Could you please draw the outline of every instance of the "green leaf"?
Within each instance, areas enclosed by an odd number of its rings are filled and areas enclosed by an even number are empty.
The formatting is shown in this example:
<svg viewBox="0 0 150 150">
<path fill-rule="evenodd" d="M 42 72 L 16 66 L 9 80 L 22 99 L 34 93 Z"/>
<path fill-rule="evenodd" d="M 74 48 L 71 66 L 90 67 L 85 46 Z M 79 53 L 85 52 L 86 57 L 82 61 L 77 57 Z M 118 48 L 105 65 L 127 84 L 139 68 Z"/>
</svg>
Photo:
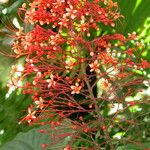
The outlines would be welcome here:
<svg viewBox="0 0 150 150">
<path fill-rule="evenodd" d="M 1 149 L 2 150 L 10 150 L 8 149 L 15 150 L 36 150 L 34 149 L 39 150 L 41 150 L 41 144 L 47 142 L 48 142 L 48 136 L 45 135 L 38 132 L 39 128 L 35 129 L 33 129 L 26 133 L 19 133 L 14 140 L 11 141 L 4 145 Z"/>
<path fill-rule="evenodd" d="M 42 150 L 42 149 L 41 145 L 44 144 L 50 145 L 45 149 L 48 150 L 62 150 L 67 144 L 71 139 L 71 137 L 69 136 L 61 138 L 58 138 L 59 134 L 63 134 L 73 132 L 67 127 L 69 123 L 70 122 L 65 122 L 60 126 L 54 129 L 49 129 L 49 126 L 44 126 L 36 128 L 34 128 L 29 131 L 25 133 L 21 132 L 11 141 L 6 143 L 1 149 L 2 150 Z M 48 134 L 43 134 L 38 131 L 42 129 L 46 129 L 44 130 L 48 131 Z M 53 137 L 54 135 L 56 136 L 55 138 Z M 57 140 L 56 142 L 55 144 L 55 140 Z"/>
<path fill-rule="evenodd" d="M 26 95 L 20 94 L 17 97 L 17 91 L 15 91 L 11 94 L 9 96 L 7 99 L 5 97 L 8 92 L 8 88 L 2 88 L 0 83 L 0 132 L 2 132 L 3 130 L 4 133 L 0 135 L 0 146 L 2 146 L 2 145 L 15 137 L 17 133 L 22 131 L 25 130 L 27 131 L 28 130 L 32 128 L 27 125 L 28 124 L 23 124 L 19 125 L 18 123 L 25 114 L 26 113 L 25 111 L 30 103 L 31 103 L 31 101 L 30 97 Z"/>
<path fill-rule="evenodd" d="M 121 146 L 116 149 L 119 150 L 145 150 L 143 149 L 147 150 L 146 149 L 148 150 L 150 147 L 150 143 L 145 143 L 141 144 L 137 145 L 139 144 L 135 145 L 136 144 L 128 144 L 125 146 Z"/>
<path fill-rule="evenodd" d="M 120 32 L 125 33 L 136 31 L 137 31 L 138 28 L 142 27 L 145 21 L 149 16 L 150 18 L 150 9 L 149 0 L 124 0 L 126 1 L 122 0 L 116 0 L 118 3 L 121 14 L 125 17 L 122 19 L 126 21 L 124 22 L 123 23 L 121 19 L 120 23 L 119 21 L 118 24 L 117 28 Z"/>
</svg>

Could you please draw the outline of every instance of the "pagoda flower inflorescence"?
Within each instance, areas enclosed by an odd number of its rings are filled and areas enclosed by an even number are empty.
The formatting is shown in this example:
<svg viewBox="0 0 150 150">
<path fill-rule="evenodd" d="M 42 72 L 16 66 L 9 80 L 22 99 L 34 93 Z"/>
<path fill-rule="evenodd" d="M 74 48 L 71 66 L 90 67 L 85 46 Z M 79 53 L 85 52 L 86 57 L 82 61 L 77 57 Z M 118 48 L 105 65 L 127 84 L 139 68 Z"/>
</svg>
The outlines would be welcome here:
<svg viewBox="0 0 150 150">
<path fill-rule="evenodd" d="M 135 86 L 141 85 L 145 77 L 135 75 L 135 70 L 139 71 L 149 67 L 150 65 L 147 61 L 143 61 L 142 58 L 136 56 L 143 45 L 138 42 L 136 33 L 134 32 L 125 36 L 121 34 L 114 32 L 116 21 L 117 20 L 122 17 L 118 11 L 118 7 L 117 3 L 110 0 L 34 0 L 30 3 L 21 5 L 20 12 L 25 14 L 24 21 L 28 27 L 29 23 L 33 26 L 29 32 L 22 28 L 17 32 L 12 47 L 14 51 L 16 58 L 25 57 L 24 69 L 21 73 L 22 75 L 17 79 L 13 77 L 14 72 L 18 72 L 16 69 L 12 70 L 12 85 L 15 86 L 19 80 L 23 81 L 23 94 L 32 94 L 32 103 L 28 109 L 28 114 L 21 121 L 21 123 L 26 121 L 31 124 L 35 123 L 43 125 L 50 124 L 52 128 L 60 125 L 65 119 L 69 119 L 71 123 L 70 128 L 74 131 L 71 135 L 72 139 L 68 145 L 63 149 L 70 150 L 74 147 L 73 141 L 79 138 L 88 143 L 91 148 L 96 149 L 102 147 L 106 144 L 110 145 L 110 149 L 115 149 L 115 147 L 112 143 L 112 138 L 109 134 L 108 129 L 113 132 L 113 126 L 115 126 L 115 121 L 116 113 L 114 116 L 104 117 L 102 110 L 110 104 L 117 103 L 121 103 L 124 105 L 123 110 L 117 112 L 118 114 L 129 108 L 125 102 L 125 97 L 136 93 Z M 101 141 L 94 140 L 94 136 L 99 130 L 101 133 L 99 138 L 103 137 Z M 101 33 L 104 26 L 112 28 L 113 32 L 107 32 Z M 129 122 L 128 118 L 124 120 L 129 127 L 133 122 Z"/>
</svg>

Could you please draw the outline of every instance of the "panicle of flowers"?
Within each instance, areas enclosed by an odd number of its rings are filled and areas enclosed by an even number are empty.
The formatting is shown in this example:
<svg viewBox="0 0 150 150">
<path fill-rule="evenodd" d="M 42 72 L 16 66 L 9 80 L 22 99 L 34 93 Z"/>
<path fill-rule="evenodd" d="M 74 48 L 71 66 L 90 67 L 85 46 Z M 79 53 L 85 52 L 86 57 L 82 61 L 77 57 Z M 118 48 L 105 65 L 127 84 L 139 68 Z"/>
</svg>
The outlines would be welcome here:
<svg viewBox="0 0 150 150">
<path fill-rule="evenodd" d="M 52 24 L 52 28 L 53 26 L 54 28 L 59 25 L 62 27 L 67 27 L 71 28 L 72 26 L 76 26 L 74 20 L 78 21 L 76 22 L 79 26 L 83 25 L 80 29 L 80 31 L 83 26 L 85 26 L 83 30 L 88 30 L 90 26 L 91 27 L 98 28 L 96 24 L 96 22 L 102 22 L 106 25 L 108 25 L 115 26 L 114 21 L 120 17 L 121 16 L 118 12 L 114 11 L 117 7 L 116 3 L 112 2 L 112 0 L 110 0 L 104 3 L 103 1 L 97 1 L 91 2 L 87 0 L 70 0 L 72 1 L 64 0 L 46 0 L 48 1 L 40 0 L 36 0 L 29 4 L 29 9 L 25 10 L 25 6 L 23 3 L 22 10 L 26 11 L 25 20 L 26 22 L 30 22 L 32 24 L 38 23 L 41 25 L 48 24 Z M 97 4 L 99 4 L 100 3 L 105 4 L 104 8 Z"/>
<path fill-rule="evenodd" d="M 79 138 L 90 143 L 93 148 L 98 148 L 104 145 L 103 144 L 94 142 L 92 136 L 97 133 L 97 131 L 103 132 L 104 141 L 110 142 L 110 147 L 113 148 L 109 134 L 107 130 L 107 126 L 111 125 L 109 129 L 113 132 L 113 126 L 116 125 L 114 120 L 105 118 L 102 111 L 104 102 L 106 107 L 110 104 L 120 103 L 124 104 L 126 96 L 133 94 L 137 91 L 133 87 L 142 83 L 144 77 L 137 78 L 134 73 L 150 66 L 149 62 L 143 60 L 135 55 L 141 47 L 136 41 L 137 37 L 135 33 L 130 34 L 126 36 L 116 33 L 105 34 L 92 37 L 92 32 L 98 32 L 103 25 L 113 27 L 115 26 L 115 21 L 122 16 L 118 12 L 118 7 L 117 3 L 110 0 L 92 0 L 94 1 L 84 0 L 34 0 L 27 5 L 23 4 L 20 10 L 25 12 L 25 23 L 34 25 L 30 31 L 26 32 L 21 28 L 16 34 L 12 47 L 17 58 L 24 56 L 25 60 L 24 69 L 20 77 L 24 82 L 23 89 L 23 93 L 32 95 L 32 103 L 28 110 L 28 114 L 20 122 L 26 121 L 29 123 L 49 124 L 53 127 L 60 125 L 65 119 L 69 119 L 71 123 L 70 128 L 74 131 L 71 136 L 73 140 Z M 89 138 L 83 139 L 84 133 Z M 64 149 L 71 149 L 70 144 Z M 130 43 L 131 39 L 135 41 L 134 43 Z M 128 107 L 124 106 L 124 110 L 128 109 Z M 117 114 L 122 113 L 118 109 Z M 131 125 L 127 118 L 128 125 Z M 55 118 L 50 120 L 49 117 Z M 112 118 L 115 117 L 116 113 Z"/>
</svg>

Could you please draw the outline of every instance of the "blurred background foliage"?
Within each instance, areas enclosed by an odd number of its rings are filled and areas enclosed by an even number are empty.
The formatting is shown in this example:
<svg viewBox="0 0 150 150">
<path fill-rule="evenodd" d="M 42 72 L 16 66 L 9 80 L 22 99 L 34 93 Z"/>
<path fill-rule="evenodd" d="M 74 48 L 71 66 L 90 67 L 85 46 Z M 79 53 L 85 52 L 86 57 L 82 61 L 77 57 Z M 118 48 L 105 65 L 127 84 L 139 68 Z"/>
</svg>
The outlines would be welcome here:
<svg viewBox="0 0 150 150">
<path fill-rule="evenodd" d="M 3 84 L 5 87 L 7 83 L 7 81 L 9 78 L 9 74 L 11 67 L 17 61 L 12 57 L 10 57 L 8 56 L 12 54 L 11 45 L 13 39 L 12 37 L 16 33 L 14 32 L 18 30 L 16 29 L 23 25 L 23 23 L 20 19 L 18 15 L 18 9 L 25 0 L 9 0 L 8 2 L 5 0 L 0 0 L 0 2 L 4 2 L 6 1 L 8 3 L 0 3 L 0 53 L 3 55 L 0 55 L 0 80 Z"/>
<path fill-rule="evenodd" d="M 0 146 L 7 142 L 8 141 L 14 138 L 17 133 L 22 131 L 26 131 L 32 127 L 27 126 L 24 124 L 18 124 L 18 122 L 22 117 L 22 116 L 26 114 L 26 107 L 31 103 L 31 99 L 27 95 L 23 95 L 21 94 L 21 90 L 16 90 L 12 92 L 6 87 L 2 87 L 2 84 L 0 84 Z M 12 93 L 9 93 L 10 92 Z"/>
<path fill-rule="evenodd" d="M 130 33 L 136 31 L 139 36 L 139 37 L 144 44 L 145 46 L 144 50 L 142 54 L 143 58 L 149 61 L 150 63 L 150 1 L 148 0 L 114 0 L 118 2 L 120 13 L 125 17 L 118 21 L 116 28 L 118 32 L 125 34 Z M 148 74 L 150 73 L 150 69 L 147 70 Z"/>
<path fill-rule="evenodd" d="M 9 73 L 12 65 L 18 63 L 19 63 L 15 58 L 11 57 L 12 53 L 11 46 L 13 39 L 12 37 L 20 26 L 24 26 L 24 24 L 21 20 L 18 15 L 18 9 L 22 3 L 27 2 L 27 0 L 0 0 L 0 54 L 1 52 L 0 59 L 0 146 L 7 145 L 6 143 L 14 138 L 18 133 L 27 131 L 31 129 L 30 134 L 33 134 L 32 129 L 27 124 L 23 124 L 19 125 L 18 122 L 20 118 L 24 115 L 27 107 L 31 101 L 30 96 L 22 95 L 20 90 L 12 89 L 14 90 L 8 88 L 7 85 L 9 81 Z M 142 54 L 143 58 L 150 61 L 150 0 L 116 0 L 119 5 L 119 10 L 124 17 L 117 22 L 116 31 L 125 34 L 136 31 L 140 37 L 140 40 L 146 45 Z M 146 104 L 143 109 L 145 113 L 150 112 L 149 108 Z M 147 125 L 143 124 L 141 129 L 144 129 Z M 126 148 L 130 150 L 138 149 L 137 147 L 135 148 Z M 145 73 L 150 74 L 149 68 Z M 18 136 L 26 136 L 22 133 Z M 127 149 L 120 147 L 120 150 Z M 133 147 L 130 144 L 129 147 Z M 36 136 L 41 136 L 37 134 Z M 11 148 L 13 150 L 17 150 L 15 149 Z M 147 136 L 150 137 L 150 135 Z"/>
</svg>

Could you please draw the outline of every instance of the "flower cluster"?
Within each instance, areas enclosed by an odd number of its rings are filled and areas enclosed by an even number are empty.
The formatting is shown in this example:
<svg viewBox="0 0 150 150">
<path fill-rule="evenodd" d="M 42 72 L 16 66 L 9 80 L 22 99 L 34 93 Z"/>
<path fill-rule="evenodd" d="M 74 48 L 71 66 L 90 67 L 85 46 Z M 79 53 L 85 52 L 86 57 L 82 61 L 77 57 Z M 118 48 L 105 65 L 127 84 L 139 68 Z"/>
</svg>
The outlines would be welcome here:
<svg viewBox="0 0 150 150">
<path fill-rule="evenodd" d="M 17 32 L 12 47 L 17 58 L 24 56 L 25 60 L 24 69 L 21 73 L 21 77 L 18 79 L 11 77 L 15 82 L 11 81 L 14 86 L 18 80 L 24 81 L 23 89 L 23 93 L 32 95 L 33 102 L 28 109 L 28 115 L 20 121 L 26 121 L 31 124 L 32 123 L 49 124 L 53 127 L 61 124 L 62 120 L 69 119 L 72 124 L 71 128 L 76 131 L 71 138 L 75 139 L 80 137 L 78 136 L 84 134 L 87 138 L 80 136 L 81 140 L 85 140 L 90 143 L 90 146 L 96 149 L 98 147 L 103 147 L 105 142 L 109 143 L 111 149 L 115 149 L 111 142 L 111 138 L 107 130 L 107 126 L 111 126 L 109 130 L 113 130 L 113 126 L 116 126 L 116 122 L 109 117 L 106 119 L 103 111 L 102 110 L 104 106 L 107 107 L 116 103 L 123 103 L 123 110 L 129 109 L 125 102 L 125 98 L 128 96 L 136 93 L 135 87 L 141 84 L 144 78 L 135 76 L 136 72 L 149 67 L 149 63 L 136 56 L 139 50 L 142 46 L 137 40 L 136 32 L 128 35 L 128 36 L 112 32 L 112 33 L 105 32 L 102 34 L 101 28 L 104 26 L 108 26 L 112 28 L 115 26 L 115 21 L 122 16 L 118 12 L 118 7 L 116 3 L 111 0 L 54 0 L 35 0 L 27 5 L 23 4 L 20 10 L 25 13 L 25 24 L 32 24 L 32 29 L 27 32 L 22 28 Z M 102 140 L 97 142 L 91 137 L 101 130 L 103 131 L 102 136 Z M 117 119 L 117 114 L 122 113 L 119 109 L 112 118 Z M 69 144 L 65 149 L 68 150 L 72 148 Z M 12 72 L 12 76 L 18 70 L 14 69 Z M 130 125 L 128 118 L 124 121 L 129 125 Z"/>
</svg>

